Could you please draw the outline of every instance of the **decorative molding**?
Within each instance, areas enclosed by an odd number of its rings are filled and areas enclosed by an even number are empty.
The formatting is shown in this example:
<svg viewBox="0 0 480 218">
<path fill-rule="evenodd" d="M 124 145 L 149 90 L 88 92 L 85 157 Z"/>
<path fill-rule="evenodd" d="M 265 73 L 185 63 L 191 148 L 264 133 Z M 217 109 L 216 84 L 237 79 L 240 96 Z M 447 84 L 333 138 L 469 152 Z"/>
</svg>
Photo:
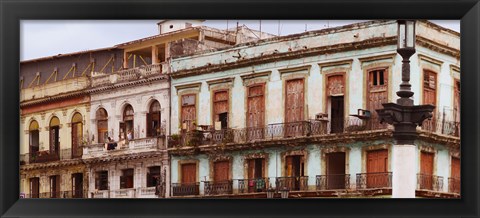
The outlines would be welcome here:
<svg viewBox="0 0 480 218">
<path fill-rule="evenodd" d="M 195 90 L 199 92 L 201 88 L 202 82 L 196 82 L 198 83 L 194 83 L 181 85 L 174 86 L 176 90 L 176 91 L 178 95 L 179 90 L 188 89 L 197 89 L 199 90 Z"/>
<path fill-rule="evenodd" d="M 260 159 L 258 158 L 268 159 L 269 155 L 269 154 L 265 152 L 262 152 L 258 153 L 250 153 L 245 155 L 244 158 L 245 160 L 254 159 Z"/>
<path fill-rule="evenodd" d="M 391 60 L 393 63 L 397 54 L 396 51 L 395 53 L 383 54 L 384 55 L 370 56 L 362 58 L 358 58 L 358 59 L 361 63 L 362 64 L 366 62 L 370 62 L 374 61 L 385 60 L 391 59 Z"/>
<path fill-rule="evenodd" d="M 318 66 L 320 67 L 320 71 L 322 71 L 322 68 L 332 67 L 336 66 L 340 66 L 349 65 L 349 67 L 350 69 L 353 62 L 353 59 L 345 59 L 347 60 L 343 60 L 330 62 L 319 63 Z"/>
<path fill-rule="evenodd" d="M 65 116 L 67 115 L 67 109 L 63 109 L 62 111 L 62 115 Z"/>
<path fill-rule="evenodd" d="M 45 112 L 41 112 L 40 115 L 41 115 L 41 119 L 44 120 L 45 120 L 45 117 L 46 113 Z"/>
<path fill-rule="evenodd" d="M 423 54 L 418 54 L 418 57 L 420 61 L 425 61 L 435 65 L 438 65 L 440 68 L 443 63 L 443 61 L 438 60 L 427 56 Z"/>
<path fill-rule="evenodd" d="M 210 159 L 212 163 L 219 161 L 231 161 L 233 159 L 231 155 L 222 154 L 214 153 L 216 154 L 211 154 L 209 155 L 209 159 Z"/>
<path fill-rule="evenodd" d="M 210 90 L 212 86 L 222 85 L 223 86 L 228 86 L 226 87 L 231 88 L 235 79 L 235 77 L 230 77 L 228 78 L 224 78 L 212 80 L 206 81 L 208 85 L 208 89 Z"/>
<path fill-rule="evenodd" d="M 450 71 L 453 78 L 457 80 L 460 80 L 460 67 L 456 66 L 457 65 L 450 64 Z"/>
<path fill-rule="evenodd" d="M 423 145 L 419 145 L 419 151 L 424 152 L 431 153 L 435 153 L 436 151 L 436 150 L 433 146 Z"/>
<path fill-rule="evenodd" d="M 306 66 L 301 66 L 297 67 L 289 68 L 280 69 L 278 70 L 281 76 L 282 76 L 289 73 L 301 73 L 298 71 L 307 71 L 306 74 L 309 75 L 310 75 L 310 73 L 311 65 L 304 65 Z"/>
<path fill-rule="evenodd" d="M 269 81 L 270 77 L 272 71 L 264 71 L 262 72 L 253 72 L 249 74 L 242 75 L 240 76 L 243 81 L 255 78 L 260 77 L 267 77 Z"/>
</svg>

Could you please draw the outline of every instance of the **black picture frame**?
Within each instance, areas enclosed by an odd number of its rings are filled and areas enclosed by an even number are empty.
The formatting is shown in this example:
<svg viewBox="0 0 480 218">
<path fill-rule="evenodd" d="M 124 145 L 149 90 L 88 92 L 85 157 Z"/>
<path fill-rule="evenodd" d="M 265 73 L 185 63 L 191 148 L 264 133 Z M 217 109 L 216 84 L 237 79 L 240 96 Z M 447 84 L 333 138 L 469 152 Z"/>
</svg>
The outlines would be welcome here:
<svg viewBox="0 0 480 218">
<path fill-rule="evenodd" d="M 102 0 L 98 1 L 16 0 L 0 0 L 1 33 L 0 88 L 0 168 L 0 216 L 5 217 L 84 217 L 88 216 L 133 217 L 189 217 L 193 216 L 206 217 L 345 217 L 479 217 L 479 133 L 478 129 L 480 122 L 479 116 L 480 33 L 480 4 L 478 0 L 446 0 L 392 1 L 366 0 L 352 1 L 346 0 L 304 1 L 283 0 L 243 1 L 192 0 L 174 1 L 167 0 L 161 1 L 140 0 L 116 1 Z M 428 199 L 300 199 L 265 200 L 253 199 L 244 200 L 222 199 L 139 199 L 131 200 L 109 199 L 85 199 L 81 200 L 67 199 L 19 199 L 19 63 L 20 19 L 161 19 L 163 18 L 176 19 L 353 19 L 461 19 L 461 99 L 462 189 L 462 199 Z"/>
</svg>

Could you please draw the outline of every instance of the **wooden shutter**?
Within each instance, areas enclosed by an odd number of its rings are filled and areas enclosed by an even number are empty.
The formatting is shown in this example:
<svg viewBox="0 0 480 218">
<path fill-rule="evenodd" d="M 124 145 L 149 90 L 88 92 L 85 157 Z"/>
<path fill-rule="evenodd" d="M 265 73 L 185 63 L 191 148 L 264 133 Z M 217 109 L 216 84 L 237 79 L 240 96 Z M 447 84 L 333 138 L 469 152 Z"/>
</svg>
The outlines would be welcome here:
<svg viewBox="0 0 480 218">
<path fill-rule="evenodd" d="M 383 172 L 388 172 L 388 150 L 384 149 L 381 150 L 367 151 L 367 173 L 374 173 L 372 174 L 367 174 L 367 187 L 384 187 L 388 185 L 388 183 L 387 174 L 377 174 Z"/>
<path fill-rule="evenodd" d="M 460 122 L 460 82 L 457 80 L 455 80 L 454 83 L 454 121 L 456 122 Z"/>
<path fill-rule="evenodd" d="M 196 164 L 182 164 L 182 183 L 195 183 L 196 181 Z"/>
<path fill-rule="evenodd" d="M 437 85 L 436 77 L 437 77 L 436 73 L 435 73 L 428 71 L 424 71 L 424 86 L 423 95 L 424 97 L 423 102 L 425 104 L 429 104 L 436 105 L 436 83 Z"/>
<path fill-rule="evenodd" d="M 218 91 L 214 92 L 213 104 L 214 116 L 215 121 L 220 121 L 219 116 L 219 114 L 224 113 L 228 113 L 229 111 L 229 105 L 228 101 L 229 97 L 228 92 L 227 90 L 221 90 L 223 91 Z"/>
<path fill-rule="evenodd" d="M 328 77 L 327 90 L 327 95 L 330 96 L 343 96 L 345 87 L 343 75 L 333 75 Z"/>
<path fill-rule="evenodd" d="M 460 179 L 461 175 L 461 163 L 459 158 L 452 157 L 451 162 L 452 160 L 451 167 L 451 177 L 455 178 Z"/>
<path fill-rule="evenodd" d="M 298 121 L 302 121 L 304 118 L 304 79 L 296 79 L 287 81 L 286 88 L 286 99 L 285 103 L 286 115 L 285 121 L 286 123 Z"/>
<path fill-rule="evenodd" d="M 264 108 L 265 101 L 264 96 L 264 86 L 263 84 L 261 85 L 256 85 L 248 88 L 247 114 L 247 127 L 262 127 L 264 124 L 264 113 L 265 109 Z"/>
<path fill-rule="evenodd" d="M 371 113 L 372 120 L 378 120 L 378 116 L 376 110 L 376 109 L 380 109 L 384 108 L 382 104 L 388 102 L 388 76 L 386 70 L 382 69 L 383 70 L 376 70 L 369 72 L 369 77 L 367 89 L 367 108 Z M 376 129 L 387 126 L 385 124 L 381 124 L 378 122 L 371 122 L 374 124 L 373 129 Z"/>
<path fill-rule="evenodd" d="M 293 156 L 287 156 L 286 159 L 286 172 L 285 176 L 289 177 L 290 176 L 294 176 L 293 173 L 294 175 L 293 168 Z"/>
<path fill-rule="evenodd" d="M 219 161 L 214 163 L 214 181 L 224 181 L 229 180 L 229 162 L 227 161 Z"/>
<path fill-rule="evenodd" d="M 55 151 L 55 139 L 56 135 L 55 132 L 55 128 L 50 127 L 49 135 L 50 137 L 50 151 Z"/>
<path fill-rule="evenodd" d="M 424 152 L 422 150 L 421 155 L 421 160 L 420 173 L 422 174 L 429 175 L 433 175 L 434 153 Z"/>
<path fill-rule="evenodd" d="M 181 118 L 182 124 L 185 123 L 186 125 L 187 130 L 192 130 L 196 127 L 192 124 L 196 119 L 196 95 L 183 95 L 182 98 L 182 104 L 181 108 L 182 108 L 181 114 Z"/>
</svg>

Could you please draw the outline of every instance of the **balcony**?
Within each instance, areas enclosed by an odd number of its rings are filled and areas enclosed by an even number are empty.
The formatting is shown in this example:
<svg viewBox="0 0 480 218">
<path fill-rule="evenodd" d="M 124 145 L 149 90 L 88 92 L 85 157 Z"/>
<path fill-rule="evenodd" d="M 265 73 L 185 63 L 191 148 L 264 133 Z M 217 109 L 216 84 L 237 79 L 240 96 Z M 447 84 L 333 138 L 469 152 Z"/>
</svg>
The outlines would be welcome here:
<svg viewBox="0 0 480 218">
<path fill-rule="evenodd" d="M 155 151 L 162 148 L 163 144 L 162 138 L 143 138 L 141 139 L 136 139 L 124 142 L 115 142 L 118 146 L 111 150 L 106 149 L 105 143 L 97 144 L 87 145 L 83 147 L 83 158 L 91 158 L 104 157 L 108 155 L 119 155 L 128 154 L 132 152 L 142 152 Z"/>
<path fill-rule="evenodd" d="M 282 139 L 300 137 L 318 136 L 330 134 L 330 127 L 327 120 L 309 120 L 307 121 L 299 121 L 295 122 L 270 124 L 262 127 L 255 127 L 232 129 L 212 130 L 214 127 L 209 126 L 203 130 L 195 130 L 174 135 L 168 136 L 169 148 L 188 146 L 213 145 L 216 144 L 241 143 L 248 143 L 257 141 L 268 140 Z M 341 133 L 346 132 L 363 131 L 370 130 L 374 127 L 378 127 L 380 125 L 373 125 L 379 120 L 362 120 L 355 118 L 342 121 L 342 129 Z M 386 128 L 386 124 L 382 127 Z"/>
<path fill-rule="evenodd" d="M 91 81 L 92 87 L 95 87 L 109 85 L 119 83 L 129 82 L 144 78 L 147 78 L 159 75 L 161 75 L 168 66 L 167 63 L 161 63 L 157 64 L 153 64 L 134 68 L 124 69 L 116 72 L 112 74 L 99 73 L 92 75 Z"/>
<path fill-rule="evenodd" d="M 269 178 L 257 178 L 253 179 L 238 179 L 238 193 L 251 193 L 266 192 L 267 189 L 269 185 Z"/>
<path fill-rule="evenodd" d="M 356 186 L 357 190 L 368 189 L 390 188 L 392 187 L 392 173 L 390 172 L 379 172 L 375 173 L 360 173 L 356 174 Z"/>
<path fill-rule="evenodd" d="M 66 191 L 50 192 L 46 192 L 35 194 L 27 194 L 26 193 L 25 198 L 84 198 L 88 197 L 86 195 L 87 192 L 83 190 L 77 190 L 75 191 Z"/>
<path fill-rule="evenodd" d="M 91 193 L 91 198 L 110 198 L 110 191 L 108 190 L 99 190 Z"/>
<path fill-rule="evenodd" d="M 422 174 L 417 174 L 417 189 L 420 190 L 428 190 L 440 192 L 443 190 L 443 177 L 441 176 L 432 175 Z"/>
<path fill-rule="evenodd" d="M 32 153 L 25 154 L 24 158 L 23 158 L 25 161 L 25 163 L 44 163 L 49 162 L 56 161 L 60 160 L 60 156 L 58 151 L 52 151 L 46 150 L 48 151 L 40 151 Z"/>
<path fill-rule="evenodd" d="M 110 196 L 110 198 L 133 198 L 137 197 L 135 196 L 136 190 L 134 188 L 131 188 L 127 189 L 122 189 L 111 191 Z"/>
<path fill-rule="evenodd" d="M 342 190 L 349 189 L 350 187 L 350 174 L 332 174 L 328 175 L 317 175 L 316 178 L 316 190 Z"/>
<path fill-rule="evenodd" d="M 275 185 L 277 190 L 282 188 L 286 188 L 290 190 L 291 191 L 307 191 L 308 189 L 308 176 L 298 176 L 296 177 L 276 177 Z"/>
<path fill-rule="evenodd" d="M 199 195 L 199 187 L 200 183 L 173 183 L 171 184 L 172 192 L 172 196 L 186 196 Z"/>
<path fill-rule="evenodd" d="M 232 194 L 233 192 L 233 182 L 232 180 L 228 180 L 226 181 L 220 181 L 216 182 L 210 181 L 204 181 L 205 193 L 205 195 L 215 195 L 228 194 Z"/>
<path fill-rule="evenodd" d="M 455 193 L 460 194 L 461 188 L 461 182 L 460 178 L 449 177 L 448 179 L 449 187 L 448 193 Z"/>
<path fill-rule="evenodd" d="M 444 119 L 432 119 L 430 120 L 425 120 L 422 125 L 422 130 L 429 132 L 457 137 L 460 137 L 460 122 L 453 121 L 449 121 Z"/>
</svg>

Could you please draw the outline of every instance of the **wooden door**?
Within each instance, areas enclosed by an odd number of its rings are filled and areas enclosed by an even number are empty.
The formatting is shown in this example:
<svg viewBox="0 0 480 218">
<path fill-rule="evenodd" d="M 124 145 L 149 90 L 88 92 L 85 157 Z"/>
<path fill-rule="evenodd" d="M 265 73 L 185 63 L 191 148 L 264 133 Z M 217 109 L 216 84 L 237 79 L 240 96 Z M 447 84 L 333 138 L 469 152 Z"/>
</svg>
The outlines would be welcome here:
<svg viewBox="0 0 480 218">
<path fill-rule="evenodd" d="M 427 189 L 432 190 L 433 186 L 433 173 L 434 155 L 433 153 L 425 152 L 422 151 L 421 153 L 420 178 L 420 188 L 423 189 Z"/>
<path fill-rule="evenodd" d="M 221 90 L 223 91 L 218 91 L 214 92 L 213 101 L 214 121 L 217 122 L 221 122 L 221 126 L 222 128 L 223 129 L 228 127 L 228 122 L 229 104 L 228 100 L 229 98 L 229 94 L 227 90 Z"/>
<path fill-rule="evenodd" d="M 388 150 L 384 149 L 380 150 L 367 151 L 367 188 L 374 188 L 387 187 L 389 184 L 388 180 L 389 180 L 387 172 L 388 172 Z"/>
<path fill-rule="evenodd" d="M 188 131 L 196 129 L 195 128 L 194 122 L 196 121 L 196 95 L 183 95 L 182 98 L 182 106 L 181 115 L 182 127 L 183 127 L 187 128 L 184 130 Z"/>
<path fill-rule="evenodd" d="M 294 136 L 303 134 L 303 129 L 300 127 L 304 127 L 297 121 L 304 121 L 304 79 L 296 79 L 287 81 L 286 85 L 286 89 L 285 114 L 286 115 L 285 120 L 286 125 L 285 125 L 284 129 L 286 137 Z"/>
<path fill-rule="evenodd" d="M 190 164 L 182 164 L 182 174 L 181 180 L 182 184 L 196 183 L 196 164 L 192 163 Z"/>
<path fill-rule="evenodd" d="M 229 180 L 229 161 L 219 161 L 214 163 L 214 182 L 218 182 L 227 181 Z"/>
<path fill-rule="evenodd" d="M 454 91 L 454 121 L 456 122 L 455 124 L 455 128 L 454 132 L 455 136 L 460 136 L 460 124 L 459 126 L 460 120 L 460 81 L 456 80 L 455 80 Z"/>
<path fill-rule="evenodd" d="M 33 198 L 39 198 L 39 189 L 40 185 L 39 182 L 39 178 L 37 177 L 33 177 L 35 178 L 30 178 L 30 197 Z"/>
<path fill-rule="evenodd" d="M 81 156 L 81 144 L 83 140 L 83 127 L 82 123 L 73 123 L 72 126 L 72 156 L 75 157 Z"/>
<path fill-rule="evenodd" d="M 262 139 L 264 136 L 263 132 L 265 111 L 264 86 L 263 84 L 259 85 L 252 86 L 248 88 L 247 111 L 247 139 L 249 140 L 258 139 Z"/>
<path fill-rule="evenodd" d="M 436 103 L 437 77 L 436 73 L 429 71 L 424 71 L 423 86 L 423 104 L 430 104 L 436 106 Z M 432 113 L 433 117 L 430 120 L 423 121 L 422 128 L 430 131 L 436 131 L 436 113 L 434 112 Z"/>
<path fill-rule="evenodd" d="M 50 128 L 50 152 L 58 152 L 59 150 L 59 127 L 57 126 L 55 126 Z"/>
<path fill-rule="evenodd" d="M 97 121 L 97 127 L 98 133 L 97 131 L 98 137 L 98 143 L 102 143 L 107 142 L 108 136 L 108 121 L 106 120 L 101 120 Z"/>
<path fill-rule="evenodd" d="M 39 131 L 37 130 L 33 130 L 29 132 L 29 138 L 30 136 L 29 143 L 30 141 L 29 151 L 31 155 L 39 151 Z"/>
<path fill-rule="evenodd" d="M 458 158 L 452 157 L 451 162 L 452 160 L 451 167 L 451 177 L 459 180 L 461 177 L 461 169 L 460 158 Z"/>
<path fill-rule="evenodd" d="M 343 152 L 336 152 L 334 153 L 327 153 L 326 157 L 326 161 L 327 189 L 344 189 L 345 187 L 345 153 Z"/>
<path fill-rule="evenodd" d="M 72 174 L 72 194 L 73 198 L 82 198 L 83 196 L 83 174 L 81 173 L 74 173 L 76 174 Z"/>
<path fill-rule="evenodd" d="M 344 97 L 342 96 L 332 96 L 330 100 L 331 100 L 331 113 L 330 111 L 331 117 L 331 133 L 342 133 L 344 129 Z"/>
<path fill-rule="evenodd" d="M 371 113 L 371 120 L 369 128 L 374 129 L 386 128 L 386 124 L 379 124 L 379 118 L 377 114 L 376 109 L 380 109 L 384 108 L 382 104 L 388 102 L 388 75 L 385 69 L 370 71 L 369 74 L 367 90 L 367 108 Z"/>
</svg>

